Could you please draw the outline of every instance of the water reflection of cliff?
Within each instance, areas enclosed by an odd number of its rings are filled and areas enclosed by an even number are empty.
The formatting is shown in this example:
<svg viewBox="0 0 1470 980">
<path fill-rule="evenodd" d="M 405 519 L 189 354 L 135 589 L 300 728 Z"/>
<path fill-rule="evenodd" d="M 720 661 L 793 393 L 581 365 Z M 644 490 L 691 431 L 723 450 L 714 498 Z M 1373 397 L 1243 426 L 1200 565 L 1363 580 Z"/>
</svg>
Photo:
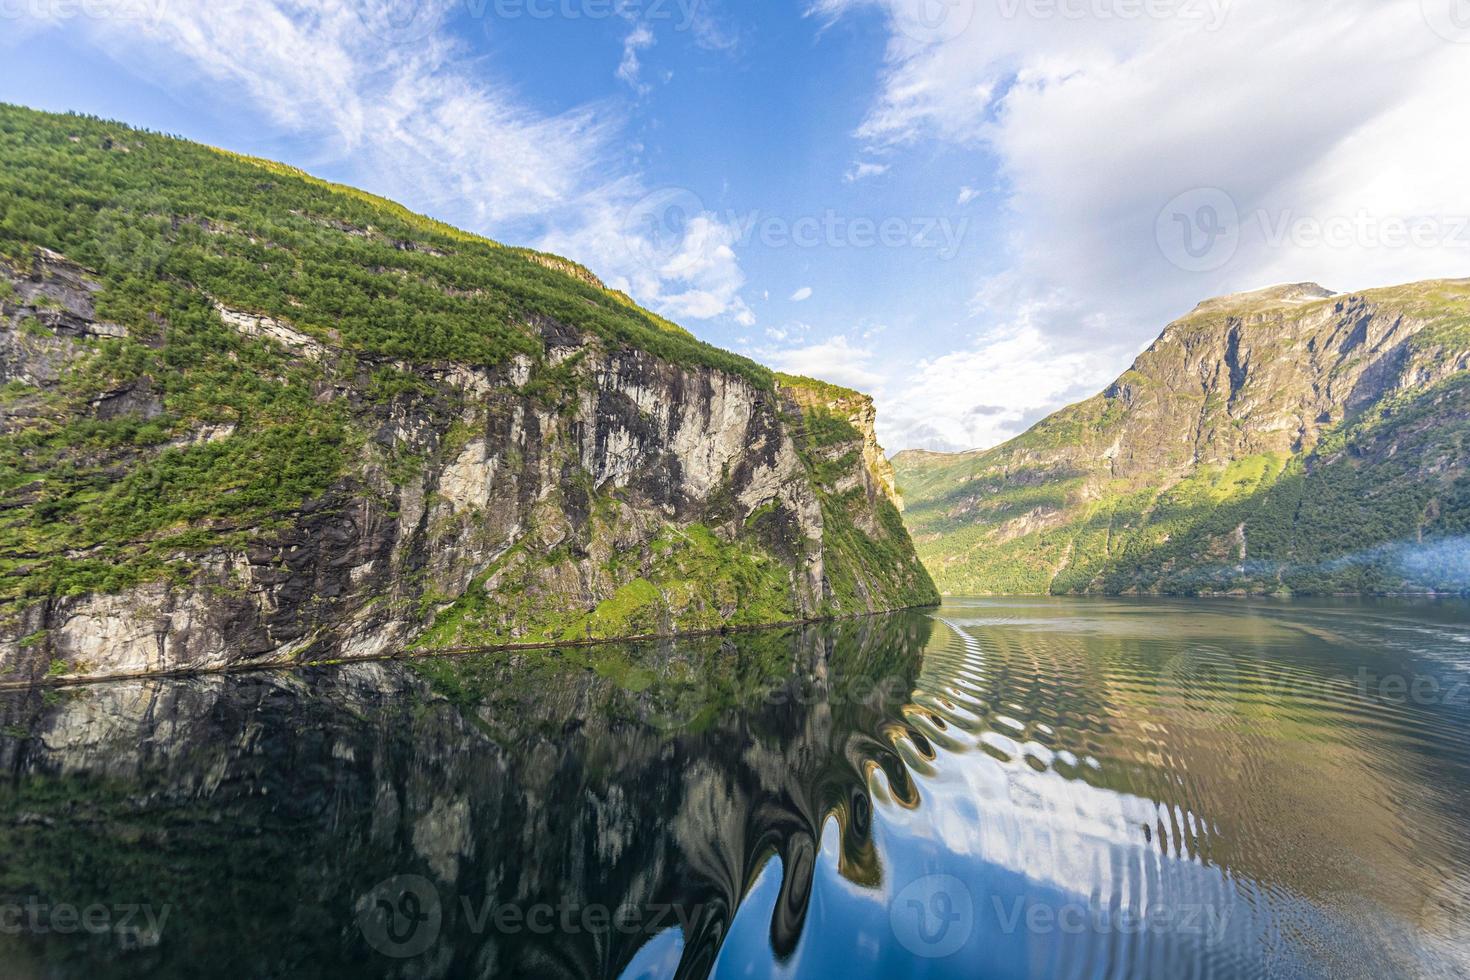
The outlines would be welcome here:
<svg viewBox="0 0 1470 980">
<path fill-rule="evenodd" d="M 771 969 L 773 955 L 798 975 L 885 976 L 924 970 L 956 976 L 1392 975 L 1470 975 L 1470 852 L 1465 843 L 1470 776 L 1470 706 L 1453 697 L 1412 705 L 1357 688 L 1361 669 L 1456 684 L 1470 678 L 1470 609 L 1389 611 L 1327 607 L 994 600 L 950 603 L 933 618 L 916 614 L 719 640 L 113 685 L 61 697 L 0 700 L 0 759 L 11 779 L 0 792 L 0 911 L 29 895 L 76 905 L 142 903 L 172 908 L 163 939 L 100 937 L 0 934 L 0 976 L 704 976 L 712 967 Z M 892 922 L 917 878 L 951 874 L 973 898 L 973 932 L 952 959 L 918 962 Z M 1006 927 L 1000 908 L 1151 912 L 1150 930 L 1137 934 L 1094 923 L 1075 936 Z M 432 904 L 434 921 L 389 951 L 363 919 L 410 925 Z M 1212 914 L 1215 932 L 1168 925 L 1170 910 Z M 634 912 L 631 930 L 580 914 Z"/>
<path fill-rule="evenodd" d="M 119 955 L 116 937 L 29 935 L 0 948 L 0 972 L 111 975 L 458 975 L 616 976 L 665 927 L 682 975 L 705 975 L 743 895 L 773 854 L 781 859 L 781 889 L 769 929 L 775 954 L 790 953 L 801 934 L 824 821 L 835 816 L 841 836 L 840 872 L 853 882 L 877 886 L 884 873 L 870 837 L 869 775 L 881 768 L 881 786 L 901 799 L 914 793 L 886 727 L 911 687 L 933 621 L 915 614 L 814 629 L 641 648 L 327 668 L 304 672 L 117 684 L 44 700 L 39 695 L 0 702 L 0 761 L 11 778 L 0 794 L 0 894 L 76 904 L 144 903 L 172 909 L 162 941 Z M 366 944 L 356 916 L 380 881 L 415 874 L 432 882 L 443 916 L 436 940 L 423 955 L 396 961 Z M 639 928 L 557 928 L 547 936 L 497 924 L 489 909 L 568 909 L 636 910 Z"/>
</svg>

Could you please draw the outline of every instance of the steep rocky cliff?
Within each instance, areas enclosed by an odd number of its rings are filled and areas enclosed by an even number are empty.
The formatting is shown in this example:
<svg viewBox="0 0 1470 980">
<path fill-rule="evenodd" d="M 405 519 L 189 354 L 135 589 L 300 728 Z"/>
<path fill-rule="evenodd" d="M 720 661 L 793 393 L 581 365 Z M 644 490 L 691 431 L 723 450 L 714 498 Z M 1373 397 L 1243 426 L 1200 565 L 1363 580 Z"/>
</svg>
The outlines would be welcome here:
<svg viewBox="0 0 1470 980">
<path fill-rule="evenodd" d="M 1057 413 L 1016 439 L 988 451 L 954 455 L 906 452 L 895 459 L 919 551 L 946 592 L 1358 592 L 1470 589 L 1470 474 L 1470 281 L 1438 281 L 1340 296 L 1310 283 L 1209 300 L 1169 327 L 1105 393 Z"/>
<path fill-rule="evenodd" d="M 870 416 L 855 415 L 832 437 L 829 410 L 816 413 L 762 367 L 709 346 L 609 290 L 577 264 L 485 241 L 295 171 L 95 121 L 1 109 L 0 122 L 0 536 L 0 668 L 21 679 L 41 673 L 104 674 L 370 656 L 416 649 L 566 642 L 734 628 L 915 606 L 937 598 L 892 505 L 881 471 L 850 462 L 874 451 Z"/>
</svg>

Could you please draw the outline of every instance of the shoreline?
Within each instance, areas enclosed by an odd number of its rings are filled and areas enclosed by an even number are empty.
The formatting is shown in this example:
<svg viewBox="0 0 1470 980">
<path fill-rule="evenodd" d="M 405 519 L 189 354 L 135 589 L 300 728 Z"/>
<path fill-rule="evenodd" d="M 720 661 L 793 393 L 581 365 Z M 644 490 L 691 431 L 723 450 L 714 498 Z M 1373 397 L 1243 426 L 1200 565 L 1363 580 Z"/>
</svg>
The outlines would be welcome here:
<svg viewBox="0 0 1470 980">
<path fill-rule="evenodd" d="M 318 660 L 264 659 L 206 666 L 191 666 L 142 671 L 34 676 L 25 680 L 0 679 L 0 694 L 97 686 L 124 681 L 158 679 L 177 679 L 371 663 L 405 662 L 446 658 L 461 658 L 496 653 L 547 650 L 596 648 L 618 644 L 638 644 L 747 634 L 866 619 L 906 612 L 940 608 L 935 604 L 802 619 L 765 624 L 703 630 L 572 641 L 502 644 L 478 647 L 406 649 L 398 652 Z"/>
<path fill-rule="evenodd" d="M 34 676 L 28 679 L 0 679 L 0 694 L 97 686 L 115 682 L 155 679 L 176 679 L 370 663 L 408 662 L 444 658 L 460 658 L 504 652 L 587 649 L 620 644 L 637 644 L 740 635 L 871 618 L 905 612 L 938 609 L 945 601 L 971 599 L 999 600 L 1016 599 L 1147 601 L 1293 601 L 1333 599 L 1413 599 L 1470 601 L 1470 596 L 1462 592 L 1408 592 L 1400 593 L 1326 593 L 1303 595 L 1272 593 L 1219 593 L 1195 596 L 1161 593 L 1122 595 L 1099 594 L 1059 595 L 1044 593 L 987 593 L 943 594 L 939 604 L 911 606 L 826 617 L 816 617 L 756 625 L 585 640 L 503 644 L 471 647 L 405 649 L 397 652 L 313 660 L 286 658 L 263 659 L 207 666 L 191 666 L 141 671 Z"/>
</svg>

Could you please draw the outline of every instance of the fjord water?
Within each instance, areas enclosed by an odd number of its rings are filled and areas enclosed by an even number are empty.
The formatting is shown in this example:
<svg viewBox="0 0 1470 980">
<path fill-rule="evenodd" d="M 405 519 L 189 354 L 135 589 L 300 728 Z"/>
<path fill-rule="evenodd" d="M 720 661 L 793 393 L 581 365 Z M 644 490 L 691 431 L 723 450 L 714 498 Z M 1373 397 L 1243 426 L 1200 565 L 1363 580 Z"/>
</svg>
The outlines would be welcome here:
<svg viewBox="0 0 1470 980">
<path fill-rule="evenodd" d="M 1 699 L 0 976 L 221 976 L 1383 977 L 1470 975 L 1470 609 L 1461 603 L 1028 600 L 952 600 L 940 609 L 802 629 L 658 644 L 121 683 Z"/>
</svg>

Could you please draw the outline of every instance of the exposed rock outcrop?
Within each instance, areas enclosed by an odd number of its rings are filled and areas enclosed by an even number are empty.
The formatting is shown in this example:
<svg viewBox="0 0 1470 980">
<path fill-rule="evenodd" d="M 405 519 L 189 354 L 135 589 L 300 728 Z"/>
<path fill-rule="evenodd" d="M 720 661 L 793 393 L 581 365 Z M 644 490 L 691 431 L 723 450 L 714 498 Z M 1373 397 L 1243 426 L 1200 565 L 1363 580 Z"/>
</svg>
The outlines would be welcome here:
<svg viewBox="0 0 1470 980">
<path fill-rule="evenodd" d="M 721 629 L 876 611 L 930 602 L 936 597 L 903 532 L 877 513 L 893 487 L 868 465 L 828 486 L 817 471 L 825 458 L 802 437 L 801 410 L 743 377 L 708 367 L 680 365 L 546 318 L 529 324 L 542 339 L 544 351 L 489 367 L 361 357 L 282 319 L 215 304 L 221 322 L 249 342 L 278 346 L 319 372 L 315 401 L 340 406 L 360 437 L 344 476 L 325 494 L 262 526 L 239 528 L 238 545 L 184 554 L 168 574 L 118 591 L 36 596 L 10 604 L 0 623 L 0 668 L 21 679 L 45 673 L 104 675 L 215 668 L 237 663 L 371 657 L 411 648 L 562 642 Z M 54 254 L 40 257 L 30 275 L 5 274 L 14 297 L 0 308 L 0 379 L 27 386 L 2 406 L 0 432 L 52 414 L 66 375 L 94 359 L 117 330 L 97 320 L 90 300 L 98 285 L 85 271 Z M 118 459 L 121 472 L 159 451 L 186 451 L 235 439 L 238 424 L 217 422 Z M 136 385 L 93 403 L 93 412 L 156 417 L 162 403 Z M 878 544 L 892 568 L 877 568 L 853 536 Z M 876 452 L 866 401 L 862 453 Z M 25 501 L 22 488 L 9 491 L 0 506 Z M 373 386 L 386 376 L 394 382 L 388 395 Z"/>
</svg>

